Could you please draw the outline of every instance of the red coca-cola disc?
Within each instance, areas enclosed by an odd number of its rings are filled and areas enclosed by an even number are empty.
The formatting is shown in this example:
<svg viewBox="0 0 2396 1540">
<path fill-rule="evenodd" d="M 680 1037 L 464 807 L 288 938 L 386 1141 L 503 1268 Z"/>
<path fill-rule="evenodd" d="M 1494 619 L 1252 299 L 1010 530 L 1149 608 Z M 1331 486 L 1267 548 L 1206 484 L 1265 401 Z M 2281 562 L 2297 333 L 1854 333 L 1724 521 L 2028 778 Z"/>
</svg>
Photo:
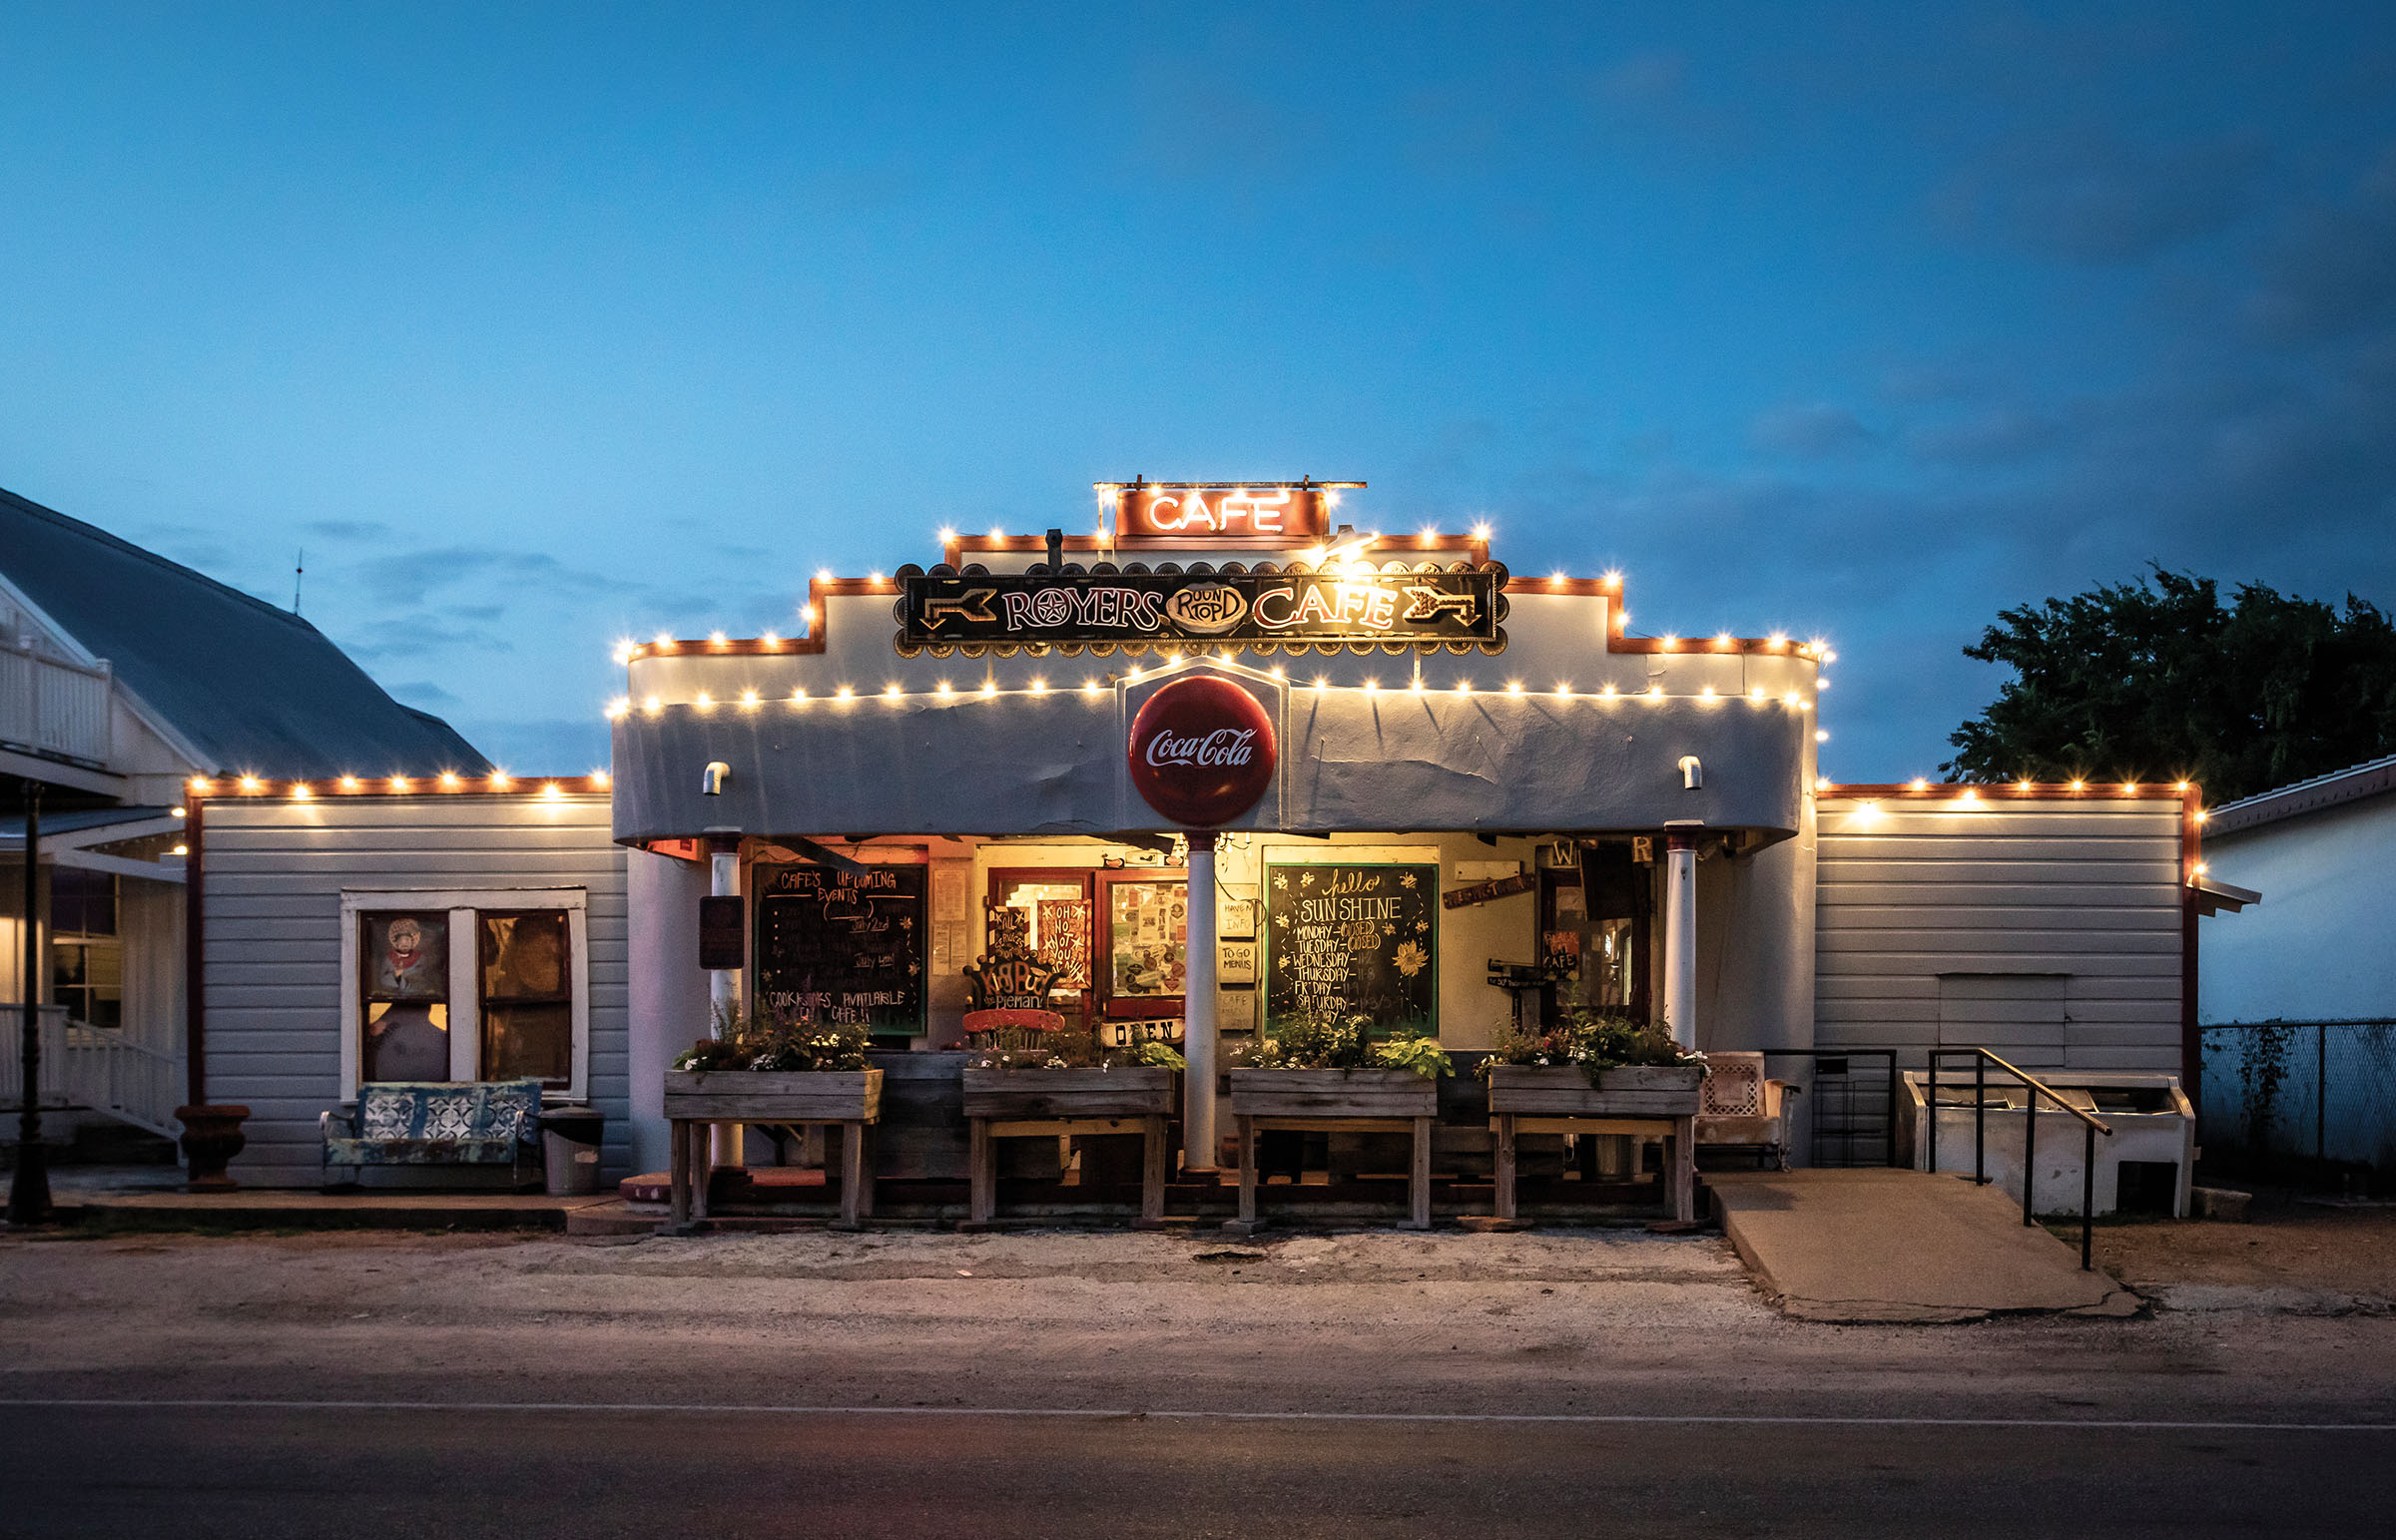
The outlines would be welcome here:
<svg viewBox="0 0 2396 1540">
<path fill-rule="evenodd" d="M 1153 694 L 1136 713 L 1129 736 L 1128 761 L 1133 784 L 1151 807 L 1171 822 L 1198 827 L 1218 826 L 1254 805 L 1270 784 L 1278 756 L 1271 717 L 1254 697 L 1227 679 L 1200 674 L 1172 681 Z"/>
</svg>

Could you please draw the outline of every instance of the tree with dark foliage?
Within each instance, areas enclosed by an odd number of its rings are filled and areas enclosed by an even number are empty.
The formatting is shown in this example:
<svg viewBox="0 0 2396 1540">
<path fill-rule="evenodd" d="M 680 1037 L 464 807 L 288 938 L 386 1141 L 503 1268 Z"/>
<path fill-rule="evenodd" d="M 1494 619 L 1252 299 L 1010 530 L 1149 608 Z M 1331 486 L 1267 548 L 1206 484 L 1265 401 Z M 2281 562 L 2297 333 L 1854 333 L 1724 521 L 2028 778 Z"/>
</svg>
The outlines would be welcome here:
<svg viewBox="0 0 2396 1540">
<path fill-rule="evenodd" d="M 2223 802 L 2396 753 L 2396 628 L 2382 611 L 2349 595 L 2343 609 L 2244 583 L 2225 608 L 2213 581 L 2157 568 L 2137 581 L 2004 611 L 1966 656 L 2014 669 L 1995 702 L 1950 737 L 1958 752 L 1942 770 L 1958 780 L 2195 780 L 2210 802 Z"/>
</svg>

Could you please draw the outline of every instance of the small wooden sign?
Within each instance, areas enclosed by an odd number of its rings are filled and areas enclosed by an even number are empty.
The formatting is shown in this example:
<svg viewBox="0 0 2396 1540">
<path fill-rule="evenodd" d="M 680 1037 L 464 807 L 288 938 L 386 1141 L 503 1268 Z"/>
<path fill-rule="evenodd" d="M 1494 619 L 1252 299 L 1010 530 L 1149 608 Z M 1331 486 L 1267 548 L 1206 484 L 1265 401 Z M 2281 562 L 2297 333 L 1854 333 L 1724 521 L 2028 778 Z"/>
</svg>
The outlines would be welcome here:
<svg viewBox="0 0 2396 1540">
<path fill-rule="evenodd" d="M 1227 940 L 1219 943 L 1219 959 L 1218 982 L 1222 984 L 1254 984 L 1257 978 L 1258 946 L 1254 940 Z"/>
<path fill-rule="evenodd" d="M 745 907 L 743 898 L 737 895 L 705 896 L 700 899 L 700 967 L 710 970 L 735 970 L 745 966 Z"/>
<path fill-rule="evenodd" d="M 1219 1032 L 1254 1032 L 1257 1024 L 1257 992 L 1251 988 L 1224 989 L 1218 994 L 1217 1023 Z"/>
<path fill-rule="evenodd" d="M 1536 878 L 1527 872 L 1512 876 L 1451 889 L 1441 896 L 1444 907 L 1452 909 L 1481 904 L 1504 897 L 1531 891 L 1536 885 Z"/>
</svg>

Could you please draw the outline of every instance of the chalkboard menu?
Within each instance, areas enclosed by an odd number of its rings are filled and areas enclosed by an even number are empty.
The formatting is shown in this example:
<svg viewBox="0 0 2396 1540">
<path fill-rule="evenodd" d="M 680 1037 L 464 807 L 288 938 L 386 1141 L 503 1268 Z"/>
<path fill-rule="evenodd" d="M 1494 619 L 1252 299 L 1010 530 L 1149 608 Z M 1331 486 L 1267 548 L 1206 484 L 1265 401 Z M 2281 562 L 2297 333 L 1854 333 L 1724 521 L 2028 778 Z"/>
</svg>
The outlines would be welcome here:
<svg viewBox="0 0 2396 1540">
<path fill-rule="evenodd" d="M 757 917 L 755 961 L 759 1007 L 785 1019 L 865 1026 L 875 1033 L 914 1035 L 924 1030 L 925 867 L 914 865 L 876 865 L 860 873 L 813 865 L 759 868 L 756 873 Z"/>
<path fill-rule="evenodd" d="M 1265 882 L 1266 1019 L 1372 1017 L 1375 1035 L 1436 1031 L 1436 972 L 1439 869 L 1435 864 L 1357 864 L 1267 865 Z"/>
</svg>

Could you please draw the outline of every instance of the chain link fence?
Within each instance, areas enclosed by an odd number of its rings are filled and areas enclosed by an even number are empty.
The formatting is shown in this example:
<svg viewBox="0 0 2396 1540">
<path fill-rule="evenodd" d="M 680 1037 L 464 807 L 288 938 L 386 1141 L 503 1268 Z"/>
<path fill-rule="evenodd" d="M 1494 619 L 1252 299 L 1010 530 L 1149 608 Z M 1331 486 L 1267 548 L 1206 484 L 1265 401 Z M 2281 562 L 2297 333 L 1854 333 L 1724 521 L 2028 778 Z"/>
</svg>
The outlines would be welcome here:
<svg viewBox="0 0 2396 1540">
<path fill-rule="evenodd" d="M 2396 1019 L 2345 1019 L 2221 1024 L 2201 1028 L 2202 1084 L 2199 1136 L 2207 1168 L 2235 1173 L 2396 1193 Z"/>
</svg>

